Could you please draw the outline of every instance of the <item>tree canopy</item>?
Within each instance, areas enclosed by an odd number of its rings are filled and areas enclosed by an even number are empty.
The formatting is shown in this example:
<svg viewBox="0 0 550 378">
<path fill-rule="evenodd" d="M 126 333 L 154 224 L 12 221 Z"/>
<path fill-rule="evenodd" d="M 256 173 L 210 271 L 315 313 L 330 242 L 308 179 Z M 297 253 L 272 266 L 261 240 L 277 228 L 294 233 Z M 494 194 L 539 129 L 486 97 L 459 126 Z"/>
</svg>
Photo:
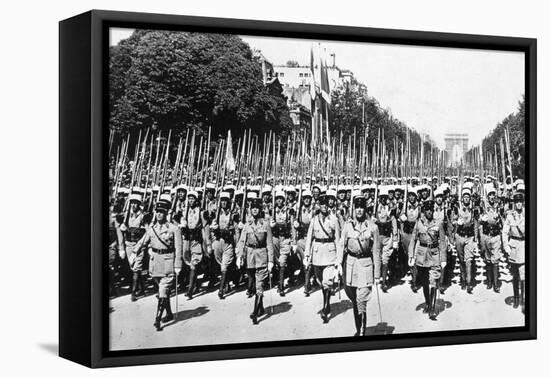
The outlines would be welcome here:
<svg viewBox="0 0 550 378">
<path fill-rule="evenodd" d="M 279 86 L 264 86 L 263 81 L 261 63 L 248 46 L 240 37 L 233 35 L 166 31 L 137 30 L 129 38 L 110 48 L 109 82 L 110 86 L 110 125 L 112 129 L 123 132 L 149 127 L 161 130 L 171 129 L 177 132 L 189 127 L 196 127 L 199 133 L 204 133 L 210 125 L 214 136 L 230 129 L 238 136 L 248 127 L 257 132 L 270 129 L 284 134 L 292 125 L 286 101 Z"/>
</svg>

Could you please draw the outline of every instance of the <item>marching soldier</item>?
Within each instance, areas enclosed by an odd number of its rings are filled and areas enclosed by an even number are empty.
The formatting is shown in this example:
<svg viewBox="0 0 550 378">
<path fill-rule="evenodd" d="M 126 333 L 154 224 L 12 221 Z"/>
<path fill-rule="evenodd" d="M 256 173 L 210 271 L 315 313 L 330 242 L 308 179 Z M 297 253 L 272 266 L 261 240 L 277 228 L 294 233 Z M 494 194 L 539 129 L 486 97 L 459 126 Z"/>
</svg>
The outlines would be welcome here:
<svg viewBox="0 0 550 378">
<path fill-rule="evenodd" d="M 355 336 L 366 336 L 367 311 L 366 313 L 367 303 L 370 298 L 374 281 L 373 256 L 376 254 L 375 250 L 381 245 L 378 242 L 378 228 L 372 218 L 368 217 L 366 212 L 367 202 L 364 196 L 356 196 L 353 201 L 355 217 L 344 225 L 341 238 L 339 251 L 343 251 L 343 268 L 345 287 L 345 291 L 353 306 L 353 311 L 356 330 Z"/>
<path fill-rule="evenodd" d="M 468 294 L 472 294 L 473 290 L 472 273 L 473 264 L 476 245 L 476 222 L 472 208 L 471 197 L 471 191 L 470 186 L 464 185 L 462 191 L 462 201 L 455 210 L 455 215 L 453 223 L 455 226 L 455 234 L 454 239 L 460 265 L 461 277 L 461 290 L 466 289 Z"/>
<path fill-rule="evenodd" d="M 420 215 L 420 210 L 417 201 L 417 194 L 415 188 L 409 187 L 407 191 L 407 198 L 400 217 L 401 224 L 400 234 L 403 254 L 408 255 L 409 247 L 414 227 Z M 416 293 L 418 289 L 417 282 L 417 270 L 416 265 L 410 266 L 411 272 L 411 288 L 414 293 Z"/>
<path fill-rule="evenodd" d="M 330 301 L 331 291 L 338 274 L 342 274 L 341 260 L 338 259 L 343 255 L 337 252 L 339 248 L 340 233 L 339 222 L 335 215 L 329 211 L 329 197 L 326 195 L 321 195 L 319 199 L 320 209 L 319 214 L 315 215 L 310 224 L 306 238 L 305 251 L 305 265 L 306 270 L 310 264 L 313 264 L 315 275 L 322 289 L 323 301 L 323 307 L 321 313 L 321 317 L 324 323 L 328 323 L 330 315 Z"/>
<path fill-rule="evenodd" d="M 109 286 L 110 296 L 115 294 L 115 288 L 117 268 L 117 261 L 125 260 L 126 254 L 124 246 L 124 239 L 120 227 L 123 222 L 122 208 L 118 205 L 114 205 L 112 209 L 112 215 L 109 221 L 109 242 L 108 253 L 109 275 Z"/>
<path fill-rule="evenodd" d="M 211 248 L 210 239 L 207 232 L 206 236 L 204 231 L 208 229 L 202 216 L 198 200 L 198 193 L 193 190 L 189 190 L 187 197 L 187 204 L 181 221 L 181 225 L 183 236 L 183 249 L 184 259 L 190 266 L 190 273 L 187 294 L 188 299 L 192 299 L 196 289 L 195 285 L 195 281 L 197 274 L 197 270 L 203 259 L 203 243 L 207 243 L 207 248 Z M 213 280 L 212 275 L 209 280 Z M 210 257 L 213 254 L 209 253 Z"/>
<path fill-rule="evenodd" d="M 128 198 L 130 202 L 127 218 L 127 222 L 121 226 L 121 230 L 124 236 L 126 251 L 128 251 L 127 256 L 130 268 L 132 271 L 132 280 L 131 301 L 135 301 L 140 297 L 144 295 L 144 287 L 142 273 L 144 266 L 146 250 L 133 250 L 136 243 L 144 236 L 145 232 L 144 214 L 141 209 L 142 196 L 138 193 L 132 193 Z"/>
<path fill-rule="evenodd" d="M 264 282 L 268 277 L 273 267 L 273 263 L 274 253 L 272 232 L 269 222 L 262 217 L 261 210 L 262 206 L 261 199 L 253 199 L 250 204 L 251 210 L 252 220 L 241 226 L 242 230 L 237 246 L 238 267 L 242 266 L 245 259 L 248 270 L 254 272 L 255 288 L 256 292 L 253 311 L 250 316 L 252 320 L 253 324 L 258 324 L 258 316 L 262 316 L 265 312 L 263 305 Z"/>
<path fill-rule="evenodd" d="M 447 238 L 449 237 L 451 229 L 449 226 L 448 217 L 448 211 L 445 200 L 445 193 L 443 184 L 434 190 L 434 209 L 433 216 L 436 221 L 442 223 Z M 452 251 L 448 242 L 447 244 L 446 253 L 446 260 L 447 262 L 445 268 L 442 268 L 439 289 L 442 295 L 446 290 L 451 284 L 451 279 L 453 274 L 452 257 Z"/>
<path fill-rule="evenodd" d="M 418 275 L 418 279 L 421 284 L 426 303 L 425 312 L 429 312 L 429 317 L 432 321 L 436 319 L 435 306 L 436 308 L 437 289 L 438 281 L 441 276 L 441 270 L 446 267 L 447 248 L 444 228 L 442 223 L 434 218 L 434 204 L 432 200 L 426 200 L 422 206 L 422 215 L 414 227 L 409 246 L 409 265 L 417 267 Z"/>
<path fill-rule="evenodd" d="M 387 292 L 388 288 L 387 284 L 388 268 L 388 264 L 393 251 L 397 249 L 398 245 L 397 220 L 393 211 L 388 203 L 388 189 L 385 185 L 380 187 L 379 203 L 375 212 L 375 221 L 378 227 L 379 236 L 376 241 L 381 245 L 376 246 L 374 257 L 374 277 L 381 280 L 381 287 L 383 292 Z"/>
<path fill-rule="evenodd" d="M 287 262 L 291 252 L 291 226 L 293 222 L 294 210 L 285 206 L 285 192 L 278 190 L 275 194 L 275 204 L 271 224 L 273 240 L 274 254 L 275 258 L 278 259 L 279 269 L 279 278 L 278 291 L 281 297 L 285 297 L 284 285 L 285 271 L 287 266 Z"/>
<path fill-rule="evenodd" d="M 296 254 L 303 265 L 305 261 L 305 248 L 307 233 L 312 219 L 314 215 L 314 211 L 312 203 L 312 191 L 305 189 L 302 194 L 302 203 L 298 211 L 296 219 L 294 222 L 294 228 L 296 243 Z M 311 283 L 312 267 L 310 264 L 307 268 L 303 267 L 305 271 L 304 276 L 304 293 L 307 298 L 311 294 Z"/>
<path fill-rule="evenodd" d="M 502 232 L 502 236 L 503 248 L 507 255 L 511 270 L 512 278 L 514 300 L 513 301 L 513 307 L 516 308 L 521 304 L 523 309 L 525 298 L 525 222 L 524 199 L 524 193 L 516 192 L 513 197 L 514 205 L 514 209 L 509 211 L 506 216 Z"/>
<path fill-rule="evenodd" d="M 161 322 L 165 323 L 174 319 L 170 304 L 169 295 L 170 290 L 174 282 L 175 276 L 180 273 L 183 264 L 182 255 L 182 239 L 180 229 L 175 225 L 167 221 L 167 216 L 171 204 L 169 195 L 161 195 L 156 207 L 156 223 L 148 228 L 144 236 L 134 247 L 134 253 L 139 254 L 142 249 L 150 248 L 150 273 L 157 283 L 158 287 L 158 302 L 154 325 L 157 331 L 162 331 Z M 162 318 L 163 311 L 166 310 L 166 316 Z"/>
<path fill-rule="evenodd" d="M 500 293 L 499 270 L 499 263 L 501 256 L 501 237 L 502 223 L 496 201 L 496 190 L 493 184 L 488 184 L 485 188 L 487 198 L 487 202 L 484 207 L 483 212 L 480 218 L 480 237 L 481 251 L 485 262 L 487 289 L 489 290 L 493 289 L 496 293 Z"/>
<path fill-rule="evenodd" d="M 226 281 L 228 272 L 234 260 L 235 230 L 233 220 L 233 216 L 230 209 L 230 195 L 226 192 L 222 192 L 220 195 L 220 208 L 210 228 L 212 232 L 214 240 L 212 246 L 215 258 L 221 266 L 221 277 L 218 295 L 220 299 L 224 299 L 226 286 L 229 285 Z"/>
</svg>

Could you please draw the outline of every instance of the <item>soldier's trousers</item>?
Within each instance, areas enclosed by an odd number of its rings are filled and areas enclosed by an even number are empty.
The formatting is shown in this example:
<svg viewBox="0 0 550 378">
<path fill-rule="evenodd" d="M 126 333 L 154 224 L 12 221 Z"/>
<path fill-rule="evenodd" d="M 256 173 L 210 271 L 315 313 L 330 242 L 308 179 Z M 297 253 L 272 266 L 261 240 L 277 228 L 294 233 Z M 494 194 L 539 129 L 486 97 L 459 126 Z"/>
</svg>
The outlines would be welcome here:
<svg viewBox="0 0 550 378">
<path fill-rule="evenodd" d="M 268 271 L 267 267 L 264 267 L 260 268 L 248 269 L 248 272 L 254 274 L 254 282 L 257 296 L 258 295 L 262 295 L 264 291 L 264 283 L 265 281 L 268 277 Z"/>
<path fill-rule="evenodd" d="M 174 283 L 175 278 L 175 274 L 173 273 L 169 273 L 171 274 L 168 274 L 163 277 L 154 277 L 155 282 L 157 283 L 158 287 L 159 298 L 167 298 L 169 295 L 171 288 Z"/>
<path fill-rule="evenodd" d="M 367 287 L 359 287 L 361 288 L 345 285 L 345 292 L 348 297 L 352 303 L 354 312 L 356 312 L 359 314 L 366 313 L 367 303 L 370 299 L 372 288 L 371 286 Z"/>
<path fill-rule="evenodd" d="M 375 248 L 374 251 L 380 251 L 379 253 L 375 252 L 373 255 L 374 261 L 374 275 L 375 279 L 379 279 L 381 275 L 381 264 L 387 265 L 391 256 L 393 252 L 393 240 L 391 236 L 380 235 L 378 240 L 380 248 Z"/>
<path fill-rule="evenodd" d="M 274 258 L 278 262 L 280 267 L 283 268 L 287 266 L 287 261 L 291 251 L 291 239 L 283 237 L 273 237 Z"/>
<path fill-rule="evenodd" d="M 142 248 L 138 253 L 135 254 L 134 247 L 137 243 L 133 242 L 126 242 L 126 248 L 128 261 L 132 272 L 142 272 L 144 269 L 145 253 L 145 249 Z"/>
<path fill-rule="evenodd" d="M 502 255 L 501 250 L 502 246 L 501 239 L 500 235 L 493 236 L 485 235 L 481 235 L 481 250 L 483 258 L 486 263 L 493 264 L 497 264 L 500 260 Z"/>
<path fill-rule="evenodd" d="M 412 237 L 412 234 L 401 232 L 401 243 L 403 251 L 405 255 L 405 259 L 408 259 L 408 255 L 409 247 Z M 411 273 L 411 285 L 416 287 L 417 283 L 417 269 L 416 265 L 412 265 L 414 266 L 410 267 Z M 406 260 L 407 262 L 404 266 L 404 267 L 408 267 L 408 261 Z"/>
<path fill-rule="evenodd" d="M 184 239 L 182 248 L 184 256 L 190 256 L 190 263 L 192 268 L 196 267 L 202 260 L 203 256 L 202 243 L 196 240 L 188 240 Z"/>
<path fill-rule="evenodd" d="M 456 234 L 455 239 L 455 244 L 460 265 L 461 274 L 462 282 L 468 285 L 472 284 L 472 274 L 473 262 L 474 256 L 475 244 L 473 236 L 469 236 L 467 237 Z"/>
<path fill-rule="evenodd" d="M 512 276 L 513 280 L 520 281 L 524 281 L 525 279 L 525 265 L 523 262 L 522 264 L 510 263 L 510 272 Z"/>
<path fill-rule="evenodd" d="M 332 289 L 336 278 L 337 273 L 334 265 L 326 265 L 324 266 L 314 265 L 315 276 L 317 280 L 319 285 L 324 289 Z"/>
<path fill-rule="evenodd" d="M 219 239 L 212 242 L 212 247 L 217 260 L 219 259 L 220 266 L 221 272 L 226 272 L 231 264 L 233 263 L 235 254 L 233 245 L 231 243 L 227 243 L 224 239 Z"/>
</svg>

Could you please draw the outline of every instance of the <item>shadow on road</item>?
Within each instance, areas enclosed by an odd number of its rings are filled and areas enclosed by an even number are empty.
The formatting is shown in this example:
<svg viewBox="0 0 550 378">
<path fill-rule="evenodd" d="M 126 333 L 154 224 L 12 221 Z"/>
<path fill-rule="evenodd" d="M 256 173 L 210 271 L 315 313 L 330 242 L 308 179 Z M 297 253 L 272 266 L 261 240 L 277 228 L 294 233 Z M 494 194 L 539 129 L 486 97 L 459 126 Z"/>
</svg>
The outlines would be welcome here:
<svg viewBox="0 0 550 378">
<path fill-rule="evenodd" d="M 174 313 L 175 320 L 171 322 L 164 324 L 162 328 L 165 329 L 163 328 L 169 327 L 176 324 L 176 323 L 184 321 L 189 319 L 198 317 L 206 314 L 211 311 L 210 310 L 207 306 L 201 306 L 197 308 L 190 310 L 185 310 Z"/>
<path fill-rule="evenodd" d="M 349 310 L 352 309 L 353 306 L 350 300 L 343 300 L 331 303 L 334 299 L 331 298 L 331 302 L 330 306 L 331 310 L 330 318 L 328 319 L 332 319 L 339 315 L 344 313 Z M 317 314 L 321 314 L 322 309 L 321 309 L 319 310 L 318 310 Z"/>
<path fill-rule="evenodd" d="M 436 313 L 438 314 L 453 306 L 453 305 L 450 301 L 446 301 L 442 299 L 437 299 L 436 304 Z M 423 310 L 427 308 L 427 304 L 426 303 L 422 303 L 418 305 L 417 304 L 416 311 L 418 311 Z"/>
<path fill-rule="evenodd" d="M 387 325 L 389 324 L 385 322 L 380 322 L 375 326 L 371 326 L 366 328 L 366 335 L 386 335 L 391 334 L 394 332 L 395 328 L 394 326 Z"/>
<path fill-rule="evenodd" d="M 265 316 L 258 320 L 261 322 L 270 318 L 271 316 L 287 312 L 292 308 L 292 304 L 290 302 L 286 301 L 284 302 L 283 302 L 273 306 L 269 306 L 265 307 Z"/>
</svg>

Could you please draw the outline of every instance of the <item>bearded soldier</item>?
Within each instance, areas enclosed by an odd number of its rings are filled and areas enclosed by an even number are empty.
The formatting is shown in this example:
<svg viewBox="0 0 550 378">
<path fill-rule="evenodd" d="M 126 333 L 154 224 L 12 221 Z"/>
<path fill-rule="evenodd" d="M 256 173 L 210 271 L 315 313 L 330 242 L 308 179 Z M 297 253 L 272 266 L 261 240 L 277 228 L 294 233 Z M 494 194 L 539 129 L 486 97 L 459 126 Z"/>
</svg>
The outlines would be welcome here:
<svg viewBox="0 0 550 378">
<path fill-rule="evenodd" d="M 256 198 L 250 202 L 252 219 L 242 226 L 242 231 L 237 246 L 238 267 L 242 266 L 245 261 L 249 272 L 253 272 L 253 277 L 255 281 L 255 288 L 256 292 L 253 311 L 250 316 L 252 320 L 253 324 L 258 324 L 258 316 L 262 316 L 265 312 L 263 305 L 264 282 L 270 273 L 273 267 L 274 250 L 272 233 L 269 221 L 265 220 L 261 213 L 262 204 L 261 199 Z"/>
<path fill-rule="evenodd" d="M 284 285 L 285 271 L 287 266 L 287 262 L 291 252 L 291 227 L 293 220 L 293 210 L 285 205 L 285 191 L 277 190 L 275 194 L 275 205 L 271 222 L 271 225 L 273 237 L 274 255 L 279 264 L 279 278 L 278 291 L 281 297 L 285 297 Z"/>
<path fill-rule="evenodd" d="M 146 251 L 144 250 L 135 251 L 134 247 L 139 240 L 144 236 L 145 232 L 144 214 L 140 208 L 142 200 L 141 194 L 135 192 L 129 195 L 130 206 L 127 218 L 127 225 L 122 225 L 121 229 L 123 232 L 127 254 L 129 264 L 132 271 L 132 282 L 131 301 L 136 301 L 138 297 L 140 297 L 144 295 L 143 273 Z"/>
<path fill-rule="evenodd" d="M 180 230 L 177 226 L 167 221 L 167 215 L 170 208 L 170 195 L 161 195 L 156 207 L 156 223 L 148 228 L 144 236 L 134 247 L 134 253 L 139 254 L 142 249 L 150 248 L 150 273 L 157 283 L 158 287 L 158 302 L 154 325 L 157 331 L 161 331 L 161 321 L 164 323 L 173 320 L 173 315 L 170 304 L 169 297 L 169 293 L 174 281 L 175 277 L 181 270 L 183 262 L 182 257 L 182 238 Z M 162 318 L 163 310 L 166 310 L 166 316 Z"/>
<path fill-rule="evenodd" d="M 508 256 L 512 275 L 513 293 L 514 297 L 513 302 L 513 307 L 516 308 L 520 305 L 524 306 L 525 296 L 525 222 L 524 199 L 524 194 L 518 192 L 513 196 L 514 208 L 507 213 L 502 232 L 502 240 L 504 250 Z"/>
<path fill-rule="evenodd" d="M 366 332 L 367 314 L 366 309 L 372 290 L 374 279 L 373 256 L 377 253 L 373 251 L 381 245 L 378 242 L 378 228 L 373 219 L 367 216 L 366 210 L 367 202 L 365 197 L 361 196 L 357 196 L 353 199 L 355 216 L 353 220 L 349 220 L 344 226 L 340 242 L 340 247 L 339 251 L 343 251 L 343 268 L 345 287 L 345 291 L 353 306 L 353 311 L 356 330 L 355 336 L 365 336 Z"/>
<path fill-rule="evenodd" d="M 324 323 L 328 323 L 330 315 L 330 302 L 331 290 L 335 282 L 338 278 L 338 274 L 342 274 L 341 260 L 338 259 L 343 255 L 337 252 L 339 248 L 340 231 L 338 219 L 329 210 L 329 200 L 327 195 L 321 195 L 319 199 L 320 209 L 319 214 L 315 215 L 310 224 L 306 238 L 305 257 L 305 264 L 306 270 L 309 264 L 313 264 L 315 275 L 322 289 L 323 301 L 323 307 L 321 313 L 321 317 Z"/>
<path fill-rule="evenodd" d="M 501 256 L 501 247 L 502 249 L 501 238 L 502 222 L 500 216 L 498 206 L 496 202 L 496 190 L 493 184 L 487 184 L 485 189 L 487 200 L 480 218 L 480 237 L 481 251 L 485 262 L 487 289 L 489 290 L 493 289 L 496 293 L 500 293 L 499 270 L 499 263 Z"/>
<path fill-rule="evenodd" d="M 413 230 L 409 247 L 409 266 L 417 265 L 418 279 L 421 284 L 426 303 L 425 312 L 429 312 L 429 317 L 432 321 L 436 319 L 436 312 L 435 314 L 437 288 L 438 282 L 441 276 L 441 270 L 445 268 L 447 253 L 446 236 L 442 222 L 438 221 L 433 217 L 434 211 L 434 203 L 430 200 L 425 200 L 422 206 L 422 215 L 417 222 Z"/>
<path fill-rule="evenodd" d="M 375 221 L 378 227 L 379 237 L 377 241 L 380 245 L 375 247 L 374 262 L 374 274 L 376 279 L 380 278 L 382 285 L 381 287 L 383 292 L 387 292 L 387 286 L 388 266 L 389 260 L 393 252 L 398 246 L 397 220 L 394 212 L 388 203 L 388 189 L 385 185 L 380 187 L 379 203 L 375 212 Z"/>
<path fill-rule="evenodd" d="M 294 222 L 296 245 L 296 253 L 302 264 L 305 262 L 305 248 L 307 233 L 314 214 L 312 203 L 312 192 L 306 189 L 302 194 L 302 203 L 298 211 L 296 219 Z M 312 273 L 312 266 L 308 264 L 308 268 L 304 268 L 305 272 L 304 276 L 304 293 L 306 297 L 310 295 L 311 291 L 311 283 L 310 281 Z"/>
<path fill-rule="evenodd" d="M 190 266 L 190 273 L 187 294 L 188 299 L 192 299 L 196 289 L 195 282 L 199 265 L 203 259 L 203 243 L 206 242 L 207 248 L 211 249 L 210 238 L 205 236 L 205 231 L 207 227 L 202 216 L 198 200 L 198 195 L 196 191 L 190 190 L 187 196 L 187 205 L 184 211 L 183 217 L 181 221 L 181 225 L 183 236 L 183 247 L 184 259 Z M 214 278 L 210 276 L 210 281 Z"/>
<path fill-rule="evenodd" d="M 401 222 L 401 228 L 400 233 L 403 253 L 408 254 L 410 241 L 411 241 L 412 233 L 415 225 L 420 215 L 419 205 L 417 203 L 417 194 L 415 188 L 409 186 L 408 190 L 406 203 L 403 208 L 400 218 Z M 417 270 L 416 265 L 411 266 L 411 288 L 414 293 L 416 293 L 418 289 L 417 282 Z"/>
<path fill-rule="evenodd" d="M 224 299 L 227 281 L 227 275 L 231 265 L 234 260 L 235 230 L 233 220 L 233 216 L 230 209 L 230 195 L 226 192 L 222 192 L 220 195 L 220 208 L 210 228 L 214 240 L 212 244 L 214 255 L 221 267 L 221 277 L 218 295 L 220 299 Z"/>
<path fill-rule="evenodd" d="M 456 229 L 454 238 L 458 257 L 460 263 L 461 277 L 461 286 L 462 290 L 467 289 L 468 295 L 473 293 L 472 271 L 477 238 L 476 233 L 477 226 L 472 207 L 471 198 L 471 188 L 465 184 L 462 190 L 462 202 L 455 211 L 455 215 L 453 223 Z"/>
</svg>

